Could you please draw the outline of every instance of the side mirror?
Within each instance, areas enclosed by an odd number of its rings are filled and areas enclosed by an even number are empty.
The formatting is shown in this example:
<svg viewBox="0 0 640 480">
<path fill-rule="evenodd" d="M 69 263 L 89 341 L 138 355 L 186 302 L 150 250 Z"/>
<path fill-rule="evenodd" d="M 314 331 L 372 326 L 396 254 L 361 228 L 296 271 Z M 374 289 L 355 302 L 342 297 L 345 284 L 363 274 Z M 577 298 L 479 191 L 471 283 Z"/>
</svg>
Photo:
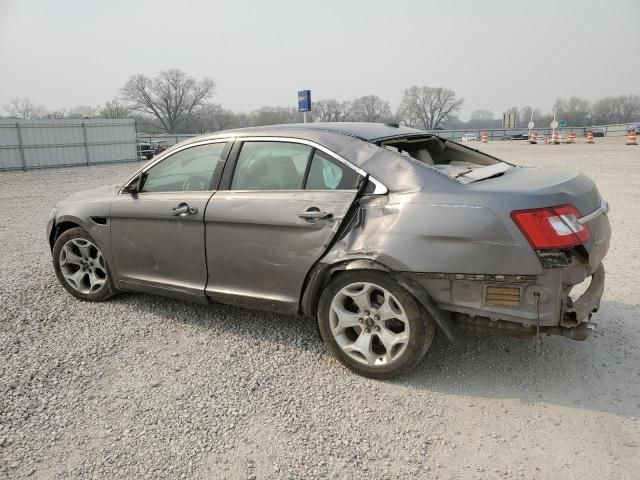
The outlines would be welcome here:
<svg viewBox="0 0 640 480">
<path fill-rule="evenodd" d="M 122 188 L 122 194 L 138 194 L 141 190 L 141 186 L 144 175 L 144 173 L 142 173 L 139 175 L 127 185 Z"/>
</svg>

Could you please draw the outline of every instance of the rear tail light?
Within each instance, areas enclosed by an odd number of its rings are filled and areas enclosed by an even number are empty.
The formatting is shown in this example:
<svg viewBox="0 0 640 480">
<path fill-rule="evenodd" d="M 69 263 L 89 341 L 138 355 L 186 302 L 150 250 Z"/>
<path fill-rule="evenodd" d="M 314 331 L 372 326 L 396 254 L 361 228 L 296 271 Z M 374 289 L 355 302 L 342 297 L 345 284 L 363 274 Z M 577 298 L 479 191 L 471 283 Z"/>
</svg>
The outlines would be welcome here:
<svg viewBox="0 0 640 480">
<path fill-rule="evenodd" d="M 511 217 L 518 226 L 530 243 L 536 249 L 545 249 L 568 248 L 582 244 L 590 240 L 590 233 L 587 225 L 580 224 L 578 220 L 580 215 L 576 208 L 570 205 L 563 205 L 538 209 L 515 211 L 511 213 Z"/>
</svg>

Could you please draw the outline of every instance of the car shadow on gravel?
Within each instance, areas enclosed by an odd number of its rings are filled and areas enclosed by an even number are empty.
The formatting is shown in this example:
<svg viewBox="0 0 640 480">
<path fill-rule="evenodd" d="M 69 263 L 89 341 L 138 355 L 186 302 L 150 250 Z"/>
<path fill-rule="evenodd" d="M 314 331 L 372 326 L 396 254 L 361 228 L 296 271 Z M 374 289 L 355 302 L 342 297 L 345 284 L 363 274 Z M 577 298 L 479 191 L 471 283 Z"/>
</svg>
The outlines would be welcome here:
<svg viewBox="0 0 640 480">
<path fill-rule="evenodd" d="M 151 314 L 162 317 L 169 321 L 207 329 L 223 329 L 225 333 L 250 337 L 257 340 L 273 343 L 286 347 L 294 347 L 309 351 L 323 350 L 321 338 L 315 322 L 308 318 L 251 309 L 215 303 L 210 305 L 206 305 L 150 295 L 130 293 L 124 293 L 109 301 L 125 304 L 132 308 L 138 309 L 142 313 Z"/>
<path fill-rule="evenodd" d="M 423 389 L 453 395 L 494 399 L 517 399 L 524 403 L 549 403 L 574 408 L 579 408 L 627 416 L 637 416 L 640 409 L 640 377 L 638 347 L 640 343 L 640 326 L 635 319 L 640 318 L 640 306 L 604 300 L 595 320 L 600 323 L 593 336 L 582 343 L 561 337 L 544 337 L 537 352 L 535 339 L 523 339 L 501 336 L 464 335 L 458 345 L 451 345 L 440 331 L 429 353 L 411 373 L 393 382 L 410 388 Z"/>
<path fill-rule="evenodd" d="M 386 381 L 396 386 L 461 396 L 494 399 L 517 399 L 524 403 L 551 403 L 573 408 L 580 408 L 629 416 L 637 415 L 640 404 L 637 385 L 640 381 L 640 373 L 637 368 L 637 346 L 640 341 L 640 327 L 625 319 L 640 318 L 640 306 L 613 302 L 603 302 L 598 317 L 600 324 L 593 337 L 582 343 L 560 337 L 545 337 L 537 352 L 534 339 L 522 339 L 503 336 L 480 336 L 464 334 L 457 345 L 452 345 L 439 330 L 427 356 L 409 373 L 395 380 Z M 111 300 L 139 310 L 141 314 L 151 314 L 169 321 L 208 329 L 221 329 L 227 334 L 243 336 L 253 340 L 315 353 L 325 352 L 315 322 L 311 319 L 217 304 L 208 306 L 141 294 L 123 294 Z M 324 368 L 338 368 L 337 375 L 353 375 L 334 361 L 328 361 Z"/>
</svg>

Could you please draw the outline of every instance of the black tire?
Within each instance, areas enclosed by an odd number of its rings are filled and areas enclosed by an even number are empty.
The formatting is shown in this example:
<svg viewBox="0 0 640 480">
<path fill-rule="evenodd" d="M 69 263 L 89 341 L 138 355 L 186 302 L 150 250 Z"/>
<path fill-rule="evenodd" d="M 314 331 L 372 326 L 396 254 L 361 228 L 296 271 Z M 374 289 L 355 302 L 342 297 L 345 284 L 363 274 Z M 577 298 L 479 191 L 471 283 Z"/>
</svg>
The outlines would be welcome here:
<svg viewBox="0 0 640 480">
<path fill-rule="evenodd" d="M 66 243 L 74 239 L 79 239 L 88 241 L 95 245 L 97 244 L 90 235 L 83 229 L 78 227 L 67 230 L 56 239 L 53 250 L 53 262 L 56 275 L 61 285 L 72 295 L 77 298 L 85 301 L 98 302 L 104 301 L 117 293 L 113 285 L 110 273 L 105 262 L 103 268 L 106 273 L 106 280 L 103 285 L 96 290 L 88 293 L 84 293 L 72 287 L 68 281 L 64 277 L 60 263 L 61 250 Z"/>
<path fill-rule="evenodd" d="M 432 344 L 435 332 L 435 322 L 431 317 L 410 293 L 398 284 L 385 272 L 361 270 L 338 273 L 324 289 L 319 301 L 317 316 L 319 329 L 327 350 L 332 354 L 345 366 L 356 373 L 363 376 L 376 379 L 386 379 L 401 375 L 412 369 L 424 356 Z M 337 342 L 331 330 L 330 319 L 330 310 L 333 299 L 343 288 L 351 284 L 361 282 L 373 283 L 389 291 L 402 306 L 409 324 L 409 339 L 405 348 L 400 356 L 387 365 L 367 365 L 355 360 L 342 349 Z"/>
</svg>

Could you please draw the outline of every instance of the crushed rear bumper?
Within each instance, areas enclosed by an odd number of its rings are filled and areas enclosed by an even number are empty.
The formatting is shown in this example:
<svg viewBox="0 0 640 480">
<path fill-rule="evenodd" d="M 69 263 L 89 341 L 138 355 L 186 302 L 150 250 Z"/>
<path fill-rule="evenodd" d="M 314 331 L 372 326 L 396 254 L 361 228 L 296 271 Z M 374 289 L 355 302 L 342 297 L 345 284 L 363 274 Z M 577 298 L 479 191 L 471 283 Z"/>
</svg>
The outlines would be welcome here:
<svg viewBox="0 0 640 480">
<path fill-rule="evenodd" d="M 412 274 L 413 278 L 429 293 L 440 309 L 451 312 L 456 323 L 464 330 L 500 333 L 517 336 L 534 336 L 539 329 L 540 334 L 564 336 L 576 340 L 584 340 L 589 337 L 595 328 L 595 323 L 591 322 L 592 313 L 598 310 L 604 289 L 605 271 L 601 262 L 592 273 L 587 263 L 574 258 L 567 267 L 546 270 L 543 275 L 533 276 L 464 275 L 450 274 L 435 275 L 431 274 Z M 572 288 L 590 278 L 590 285 L 578 299 L 572 299 L 570 295 Z"/>
<path fill-rule="evenodd" d="M 601 298 L 604 290 L 605 272 L 602 262 L 591 276 L 591 283 L 585 292 L 576 300 L 566 306 L 564 310 L 563 319 L 563 324 L 579 324 L 588 320 L 591 316 L 591 314 L 597 311 L 599 307 Z"/>
</svg>

